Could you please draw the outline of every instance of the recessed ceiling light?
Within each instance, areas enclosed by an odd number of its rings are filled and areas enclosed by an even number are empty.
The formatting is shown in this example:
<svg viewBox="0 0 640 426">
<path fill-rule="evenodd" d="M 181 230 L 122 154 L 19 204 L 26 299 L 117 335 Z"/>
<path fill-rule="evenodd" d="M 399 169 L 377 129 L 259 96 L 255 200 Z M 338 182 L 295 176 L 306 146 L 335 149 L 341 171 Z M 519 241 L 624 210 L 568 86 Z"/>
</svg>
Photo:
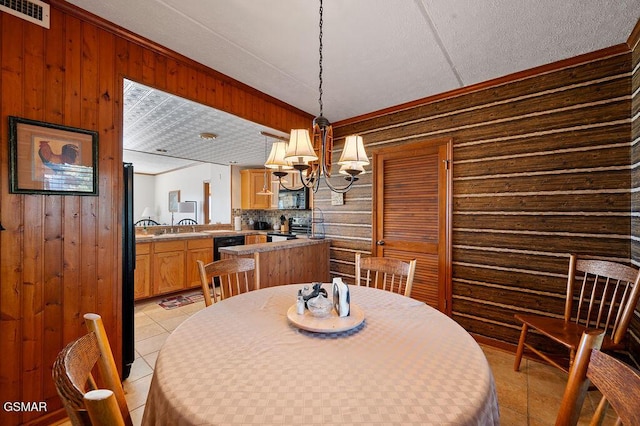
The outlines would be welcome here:
<svg viewBox="0 0 640 426">
<path fill-rule="evenodd" d="M 202 132 L 204 133 L 200 133 L 199 136 L 201 139 L 208 140 L 213 140 L 217 138 L 217 135 L 213 133 L 212 133 Z"/>
</svg>

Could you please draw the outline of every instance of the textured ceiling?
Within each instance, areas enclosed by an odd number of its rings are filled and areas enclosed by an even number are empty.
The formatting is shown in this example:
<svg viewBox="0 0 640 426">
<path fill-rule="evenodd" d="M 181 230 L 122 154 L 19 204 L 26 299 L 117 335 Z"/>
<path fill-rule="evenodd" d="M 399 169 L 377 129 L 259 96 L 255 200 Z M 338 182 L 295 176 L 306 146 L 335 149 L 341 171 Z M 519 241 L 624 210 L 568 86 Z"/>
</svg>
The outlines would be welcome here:
<svg viewBox="0 0 640 426">
<path fill-rule="evenodd" d="M 260 166 L 266 159 L 266 151 L 276 139 L 263 136 L 260 131 L 284 137 L 288 135 L 217 110 L 125 79 L 123 88 L 124 94 L 124 161 L 133 163 L 135 171 L 141 173 L 156 174 L 204 162 L 223 164 L 233 163 Z M 200 133 L 213 133 L 218 136 L 213 140 L 201 139 Z"/>
<path fill-rule="evenodd" d="M 639 0 L 348 0 L 325 0 L 324 5 L 324 114 L 332 122 L 484 81 L 625 42 L 640 16 Z M 114 0 L 100 2 L 92 0 L 69 0 L 74 4 L 314 115 L 318 114 L 318 2 L 296 0 L 259 1 L 253 0 L 231 0 L 207 2 L 196 0 Z"/>
</svg>

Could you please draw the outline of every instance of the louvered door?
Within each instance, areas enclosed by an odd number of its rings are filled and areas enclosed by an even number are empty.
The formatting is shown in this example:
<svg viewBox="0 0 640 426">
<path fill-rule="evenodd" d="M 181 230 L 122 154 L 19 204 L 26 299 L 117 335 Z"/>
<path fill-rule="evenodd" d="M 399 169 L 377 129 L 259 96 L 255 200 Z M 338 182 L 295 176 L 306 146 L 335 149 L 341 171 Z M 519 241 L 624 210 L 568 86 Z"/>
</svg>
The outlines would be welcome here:
<svg viewBox="0 0 640 426">
<path fill-rule="evenodd" d="M 450 139 L 438 139 L 397 147 L 385 148 L 374 153 L 374 239 L 372 251 L 374 255 L 407 260 L 417 258 L 417 265 L 411 297 L 421 300 L 446 313 L 450 313 L 451 237 L 451 171 L 452 143 Z"/>
</svg>

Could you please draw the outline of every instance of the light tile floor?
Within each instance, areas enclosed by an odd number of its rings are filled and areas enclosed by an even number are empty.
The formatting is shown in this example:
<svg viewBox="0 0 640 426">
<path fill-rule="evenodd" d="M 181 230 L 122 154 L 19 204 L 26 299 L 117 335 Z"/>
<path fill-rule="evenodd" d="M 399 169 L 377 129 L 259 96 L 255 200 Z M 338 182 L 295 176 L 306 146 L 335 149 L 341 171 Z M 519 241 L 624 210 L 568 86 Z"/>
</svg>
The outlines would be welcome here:
<svg viewBox="0 0 640 426">
<path fill-rule="evenodd" d="M 553 425 L 566 383 L 566 375 L 560 371 L 547 365 L 530 360 L 523 360 L 520 372 L 513 372 L 513 354 L 486 346 L 482 346 L 494 374 L 501 414 L 501 426 L 516 426 L 527 425 L 532 426 Z M 158 305 L 158 300 L 151 300 L 136 304 L 135 311 L 136 358 L 130 376 L 123 384 L 134 425 L 140 425 L 155 363 L 159 351 L 167 337 L 177 326 L 194 313 L 204 308 L 204 302 L 198 302 L 171 310 L 167 310 Z M 594 409 L 600 399 L 596 390 L 590 393 L 584 405 L 580 424 L 588 424 Z M 613 418 L 607 418 L 607 424 L 613 424 Z"/>
</svg>

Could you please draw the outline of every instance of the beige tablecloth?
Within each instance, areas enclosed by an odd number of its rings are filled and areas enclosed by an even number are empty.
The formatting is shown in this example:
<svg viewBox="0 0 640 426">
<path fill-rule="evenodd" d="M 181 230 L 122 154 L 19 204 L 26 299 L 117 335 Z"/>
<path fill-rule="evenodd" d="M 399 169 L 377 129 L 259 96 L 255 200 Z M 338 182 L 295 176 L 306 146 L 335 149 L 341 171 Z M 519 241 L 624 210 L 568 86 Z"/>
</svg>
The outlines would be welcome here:
<svg viewBox="0 0 640 426">
<path fill-rule="evenodd" d="M 470 335 L 450 318 L 421 302 L 388 292 L 364 287 L 350 286 L 352 301 L 364 310 L 365 320 L 360 327 L 343 333 L 325 334 L 302 331 L 288 322 L 286 312 L 295 303 L 297 290 L 303 285 L 290 285 L 264 289 L 229 298 L 197 313 L 180 325 L 168 338 L 158 357 L 144 414 L 143 425 L 267 424 L 309 424 L 495 425 L 499 424 L 498 406 L 492 373 L 483 352 Z"/>
</svg>

